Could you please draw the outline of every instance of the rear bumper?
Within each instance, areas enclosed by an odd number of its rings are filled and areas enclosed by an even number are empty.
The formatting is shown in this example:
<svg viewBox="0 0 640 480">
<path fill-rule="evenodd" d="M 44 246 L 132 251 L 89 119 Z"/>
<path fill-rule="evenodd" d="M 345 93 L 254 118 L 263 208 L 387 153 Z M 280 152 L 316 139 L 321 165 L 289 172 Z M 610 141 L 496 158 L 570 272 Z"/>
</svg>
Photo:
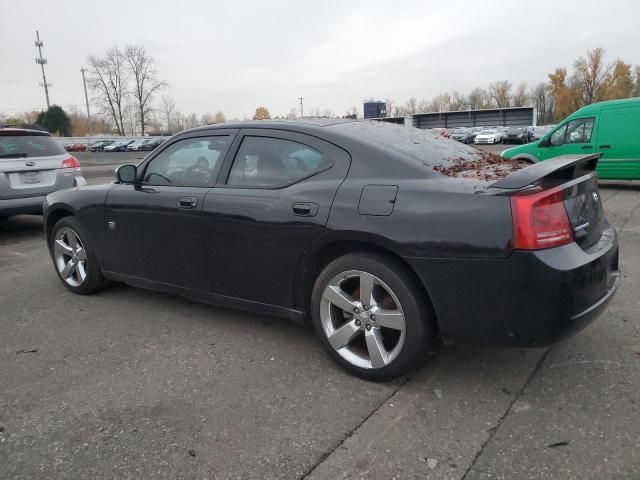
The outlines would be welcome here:
<svg viewBox="0 0 640 480">
<path fill-rule="evenodd" d="M 517 251 L 505 260 L 489 260 L 407 259 L 424 283 L 432 300 L 442 337 L 447 342 L 467 342 L 514 346 L 545 346 L 575 333 L 595 319 L 604 311 L 616 292 L 620 282 L 617 236 L 612 226 L 603 236 L 602 243 L 589 252 L 574 244 L 535 252 Z"/>
<path fill-rule="evenodd" d="M 14 199 L 0 200 L 0 216 L 6 216 L 24 214 L 43 214 L 43 206 L 46 195 L 40 196 Z"/>
</svg>

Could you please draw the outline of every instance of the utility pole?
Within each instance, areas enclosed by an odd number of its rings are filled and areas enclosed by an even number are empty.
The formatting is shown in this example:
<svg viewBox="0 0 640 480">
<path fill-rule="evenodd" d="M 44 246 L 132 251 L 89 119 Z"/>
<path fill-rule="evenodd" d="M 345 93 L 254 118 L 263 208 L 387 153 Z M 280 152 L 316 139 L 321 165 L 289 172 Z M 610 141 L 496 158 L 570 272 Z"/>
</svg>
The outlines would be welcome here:
<svg viewBox="0 0 640 480">
<path fill-rule="evenodd" d="M 301 118 L 304 118 L 303 107 L 303 101 L 304 97 L 298 97 L 298 98 L 300 102 L 300 106 Z"/>
<path fill-rule="evenodd" d="M 50 107 L 48 88 L 51 85 L 47 83 L 45 72 L 44 65 L 47 64 L 47 59 L 42 57 L 42 50 L 43 42 L 40 40 L 38 31 L 36 31 L 37 38 L 35 44 L 38 48 L 39 53 L 39 57 L 35 59 L 36 63 L 41 65 L 42 71 L 43 81 L 40 85 L 44 87 L 45 94 L 46 98 L 47 109 L 51 108 Z"/>
<path fill-rule="evenodd" d="M 88 99 L 87 89 L 86 84 L 85 73 L 87 69 L 83 67 L 80 70 L 82 74 L 84 89 L 85 99 L 87 112 L 88 126 L 89 136 L 93 136 L 92 131 L 92 126 L 91 122 L 90 109 Z"/>
</svg>

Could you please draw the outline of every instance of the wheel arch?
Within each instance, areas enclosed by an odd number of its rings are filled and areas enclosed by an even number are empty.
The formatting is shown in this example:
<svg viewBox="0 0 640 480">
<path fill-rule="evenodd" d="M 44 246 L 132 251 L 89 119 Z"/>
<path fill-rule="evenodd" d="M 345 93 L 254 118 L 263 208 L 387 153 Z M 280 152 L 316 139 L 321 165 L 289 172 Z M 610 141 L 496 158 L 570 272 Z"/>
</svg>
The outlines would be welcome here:
<svg viewBox="0 0 640 480">
<path fill-rule="evenodd" d="M 387 241 L 374 237 L 362 237 L 350 238 L 338 237 L 324 242 L 306 253 L 305 258 L 299 263 L 294 285 L 294 296 L 296 307 L 304 313 L 304 321 L 308 322 L 310 318 L 310 313 L 309 309 L 311 296 L 316 279 L 323 269 L 335 259 L 347 254 L 356 253 L 374 253 L 385 257 L 391 260 L 409 276 L 423 295 L 430 313 L 434 321 L 438 335 L 439 331 L 438 319 L 435 314 L 432 298 L 418 275 L 408 262 L 400 255 L 399 250 Z"/>
<path fill-rule="evenodd" d="M 45 230 L 47 245 L 49 245 L 53 228 L 56 223 L 63 218 L 70 216 L 75 216 L 75 212 L 69 207 L 64 205 L 61 205 L 48 208 L 45 218 Z"/>
</svg>

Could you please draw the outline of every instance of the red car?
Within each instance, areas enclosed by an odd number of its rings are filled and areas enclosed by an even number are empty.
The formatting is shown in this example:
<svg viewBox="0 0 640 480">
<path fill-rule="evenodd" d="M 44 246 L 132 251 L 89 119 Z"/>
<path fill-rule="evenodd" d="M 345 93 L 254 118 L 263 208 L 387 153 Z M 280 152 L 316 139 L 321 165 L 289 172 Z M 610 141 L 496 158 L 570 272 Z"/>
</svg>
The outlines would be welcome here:
<svg viewBox="0 0 640 480">
<path fill-rule="evenodd" d="M 445 137 L 449 137 L 449 131 L 445 128 L 433 128 L 432 130 L 436 131 L 437 132 L 442 136 Z"/>
<path fill-rule="evenodd" d="M 64 146 L 65 150 L 69 152 L 82 152 L 86 151 L 87 146 L 86 144 L 78 143 L 74 143 L 76 144 L 71 144 Z"/>
</svg>

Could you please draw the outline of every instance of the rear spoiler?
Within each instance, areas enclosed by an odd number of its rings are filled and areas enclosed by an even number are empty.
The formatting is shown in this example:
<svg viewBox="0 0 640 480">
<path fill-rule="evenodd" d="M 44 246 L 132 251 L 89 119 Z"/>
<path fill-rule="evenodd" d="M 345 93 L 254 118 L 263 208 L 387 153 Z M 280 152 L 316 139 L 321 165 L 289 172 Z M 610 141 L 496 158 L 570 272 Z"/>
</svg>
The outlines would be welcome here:
<svg viewBox="0 0 640 480">
<path fill-rule="evenodd" d="M 521 189 L 530 185 L 546 177 L 565 179 L 570 180 L 587 174 L 594 171 L 596 167 L 601 154 L 597 153 L 586 155 L 564 155 L 540 162 L 519 170 L 492 184 L 490 188 L 506 189 L 510 190 Z"/>
</svg>

